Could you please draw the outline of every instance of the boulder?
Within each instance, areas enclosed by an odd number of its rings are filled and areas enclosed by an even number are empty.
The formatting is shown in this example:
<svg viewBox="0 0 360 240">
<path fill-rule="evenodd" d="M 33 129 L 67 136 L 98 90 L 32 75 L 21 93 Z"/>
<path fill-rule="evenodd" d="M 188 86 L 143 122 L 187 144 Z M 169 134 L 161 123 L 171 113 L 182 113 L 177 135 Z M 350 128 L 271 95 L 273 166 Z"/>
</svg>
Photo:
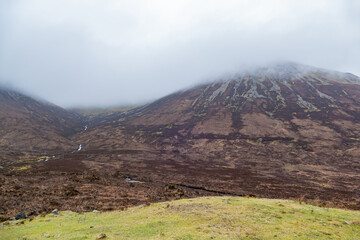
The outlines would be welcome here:
<svg viewBox="0 0 360 240">
<path fill-rule="evenodd" d="M 28 218 L 27 217 L 25 213 L 26 212 L 21 212 L 15 216 L 15 220 L 24 219 Z"/>
<path fill-rule="evenodd" d="M 102 233 L 98 235 L 96 239 L 103 239 L 107 237 L 105 233 Z"/>
</svg>

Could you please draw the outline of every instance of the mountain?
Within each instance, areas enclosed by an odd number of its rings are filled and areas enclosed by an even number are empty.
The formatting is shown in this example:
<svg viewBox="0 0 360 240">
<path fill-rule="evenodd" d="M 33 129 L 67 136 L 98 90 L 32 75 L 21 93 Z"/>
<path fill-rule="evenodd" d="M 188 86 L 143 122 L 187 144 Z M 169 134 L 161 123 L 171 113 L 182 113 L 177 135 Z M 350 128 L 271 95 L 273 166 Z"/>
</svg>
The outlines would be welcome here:
<svg viewBox="0 0 360 240">
<path fill-rule="evenodd" d="M 34 151 L 50 151 L 74 148 L 74 144 L 71 143 L 70 136 L 76 133 L 76 127 L 81 126 L 81 119 L 80 115 L 70 112 L 52 104 L 36 100 L 19 92 L 5 88 L 0 88 L 0 149 L 4 151 L 17 151 L 21 152 Z"/>
<path fill-rule="evenodd" d="M 93 124 L 110 130 L 115 135 L 114 129 L 124 129 L 119 134 L 130 134 L 135 136 L 138 140 L 151 142 L 155 140 L 161 144 L 182 142 L 194 138 L 225 139 L 252 139 L 297 141 L 311 145 L 332 146 L 340 144 L 359 142 L 360 124 L 360 78 L 352 74 L 336 72 L 293 63 L 283 63 L 257 68 L 240 73 L 226 79 L 218 81 L 175 93 L 148 105 L 137 108 L 124 113 L 116 113 L 108 116 Z"/>
<path fill-rule="evenodd" d="M 144 203 L 200 196 L 223 195 L 294 199 L 320 205 L 360 209 L 360 80 L 358 76 L 292 63 L 281 63 L 246 70 L 229 77 L 174 93 L 147 105 L 123 111 L 101 111 L 96 115 L 92 110 L 83 117 L 57 107 L 39 102 L 18 93 L 6 91 L 1 92 L 1 146 L 21 150 L 32 149 L 47 150 L 46 155 L 34 155 L 26 161 L 18 161 L 13 164 L 4 164 L 0 160 L 0 218 L 6 219 L 22 210 L 34 214 L 43 211 L 48 212 L 56 209 L 82 211 L 120 209 Z M 12 159 L 11 151 L 5 151 L 5 155 L 1 153 L 0 158 Z"/>
<path fill-rule="evenodd" d="M 279 197 L 288 198 L 301 197 L 324 200 L 353 208 L 360 208 L 360 194 L 357 190 L 360 186 L 360 151 L 358 147 L 360 143 L 360 78 L 352 74 L 337 72 L 294 63 L 280 63 L 252 69 L 238 73 L 230 77 L 174 93 L 150 104 L 130 110 L 124 113 L 114 113 L 90 123 L 88 130 L 75 136 L 76 142 L 81 142 L 85 153 L 92 153 L 86 156 L 88 163 L 92 162 L 93 169 L 105 169 L 107 165 L 126 174 L 153 181 L 174 183 L 193 188 L 244 195 L 251 194 L 266 197 Z M 122 149 L 127 149 L 132 152 L 118 152 Z"/>
</svg>

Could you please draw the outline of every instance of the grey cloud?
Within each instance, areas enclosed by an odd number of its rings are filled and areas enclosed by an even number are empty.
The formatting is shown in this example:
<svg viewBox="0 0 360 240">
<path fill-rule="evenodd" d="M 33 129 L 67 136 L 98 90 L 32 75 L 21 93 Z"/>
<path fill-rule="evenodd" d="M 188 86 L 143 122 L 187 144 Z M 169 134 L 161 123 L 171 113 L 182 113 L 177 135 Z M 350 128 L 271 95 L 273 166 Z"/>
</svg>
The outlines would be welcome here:
<svg viewBox="0 0 360 240">
<path fill-rule="evenodd" d="M 134 104 L 155 99 L 180 89 L 220 75 L 224 73 L 235 72 L 244 64 L 258 64 L 281 60 L 288 60 L 316 66 L 354 73 L 360 76 L 360 10 L 358 1 L 334 1 L 320 0 L 312 5 L 310 1 L 285 1 L 281 0 L 265 1 L 176 1 L 75 1 L 59 1 L 30 0 L 26 1 L 5 1 L 0 5 L 1 21 L 8 23 L 0 25 L 0 81 L 7 82 L 61 106 L 102 106 L 118 104 Z"/>
</svg>

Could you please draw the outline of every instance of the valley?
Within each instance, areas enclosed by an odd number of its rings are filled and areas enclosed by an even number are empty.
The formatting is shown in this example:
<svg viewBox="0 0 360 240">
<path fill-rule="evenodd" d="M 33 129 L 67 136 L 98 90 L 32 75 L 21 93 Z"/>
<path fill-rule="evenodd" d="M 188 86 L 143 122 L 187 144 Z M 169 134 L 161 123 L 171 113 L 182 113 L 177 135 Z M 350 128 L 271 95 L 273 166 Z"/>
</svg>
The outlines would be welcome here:
<svg viewBox="0 0 360 240">
<path fill-rule="evenodd" d="M 203 196 L 248 196 L 265 198 L 292 199 L 322 206 L 360 210 L 360 80 L 357 76 L 291 63 L 287 63 L 236 74 L 228 79 L 223 79 L 177 92 L 149 104 L 124 110 L 93 114 L 83 114 L 65 110 L 47 110 L 53 108 L 46 104 L 29 99 L 24 103 L 6 93 L 2 101 L 1 115 L 0 170 L 0 214 L 3 221 L 24 210 L 27 215 L 35 215 L 55 209 L 76 211 L 111 210 L 122 209 L 148 203 Z"/>
</svg>

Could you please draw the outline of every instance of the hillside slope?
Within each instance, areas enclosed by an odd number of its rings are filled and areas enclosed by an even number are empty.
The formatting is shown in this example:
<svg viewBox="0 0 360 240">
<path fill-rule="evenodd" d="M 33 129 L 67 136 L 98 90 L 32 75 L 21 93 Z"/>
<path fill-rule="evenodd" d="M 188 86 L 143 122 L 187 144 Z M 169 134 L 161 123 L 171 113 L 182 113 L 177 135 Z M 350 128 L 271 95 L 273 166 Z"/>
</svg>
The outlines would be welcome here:
<svg viewBox="0 0 360 240">
<path fill-rule="evenodd" d="M 49 211 L 54 208 L 78 211 L 119 209 L 144 203 L 191 197 L 212 195 L 255 196 L 271 198 L 301 199 L 323 205 L 360 210 L 360 151 L 359 147 L 360 89 L 359 78 L 351 74 L 337 72 L 291 63 L 255 68 L 231 77 L 178 92 L 147 105 L 124 112 L 116 112 L 96 117 L 85 123 L 87 127 L 70 137 L 69 151 L 54 154 L 54 158 L 47 158 L 52 152 L 0 169 L 3 174 L 0 187 L 0 217 L 7 219 L 20 210 L 32 212 Z M 73 151 L 80 145 L 79 151 Z M 132 178 L 136 182 L 127 182 Z"/>
<path fill-rule="evenodd" d="M 123 113 L 115 113 L 90 124 L 88 130 L 75 136 L 76 141 L 83 143 L 84 155 L 88 150 L 87 160 L 94 162 L 91 169 L 104 170 L 105 165 L 100 163 L 105 161 L 116 169 L 141 177 L 148 177 L 155 181 L 171 182 L 193 187 L 198 187 L 235 194 L 254 194 L 267 197 L 294 197 L 317 198 L 339 203 L 345 207 L 360 208 L 360 161 L 360 148 L 360 78 L 348 73 L 343 73 L 292 63 L 283 63 L 252 69 L 236 74 L 229 78 L 177 92 L 152 103 Z M 145 156 L 134 154 L 119 155 L 115 153 L 119 149 L 129 149 L 154 150 Z M 124 165 L 126 168 L 116 168 Z"/>
<path fill-rule="evenodd" d="M 187 140 L 193 138 L 212 138 L 235 139 L 243 138 L 252 139 L 279 139 L 299 141 L 309 145 L 333 146 L 345 143 L 354 143 L 360 141 L 360 78 L 351 74 L 337 72 L 291 63 L 286 63 L 250 70 L 235 75 L 225 80 L 218 81 L 175 93 L 145 106 L 122 113 L 116 113 L 108 116 L 93 124 L 98 128 L 102 127 L 109 130 L 125 128 L 125 132 L 138 136 L 140 140 L 158 140 L 163 144 L 169 140 L 171 144 L 178 143 L 183 139 Z M 99 138 L 95 138 L 90 140 L 95 147 Z M 111 134 L 103 134 L 107 136 Z"/>
<path fill-rule="evenodd" d="M 24 224 L 11 226 L 7 225 L 0 226 L 0 235 L 2 239 L 42 239 L 46 238 L 53 239 L 94 239 L 102 233 L 106 234 L 106 239 L 260 239 L 358 239 L 360 235 L 360 212 L 316 207 L 291 201 L 264 199 L 253 199 L 229 197 L 204 198 L 190 199 L 153 204 L 149 206 L 141 206 L 123 211 L 87 213 L 78 214 L 71 212 L 62 212 L 58 215 L 50 214 L 45 217 L 39 216 L 31 222 L 21 220 Z"/>
<path fill-rule="evenodd" d="M 68 137 L 75 133 L 75 128 L 81 126 L 81 119 L 79 115 L 68 111 L 52 104 L 39 101 L 16 91 L 3 88 L 0 88 L 0 149 L 7 151 L 17 151 L 21 152 L 34 151 L 42 151 L 57 150 L 75 148 Z"/>
</svg>

